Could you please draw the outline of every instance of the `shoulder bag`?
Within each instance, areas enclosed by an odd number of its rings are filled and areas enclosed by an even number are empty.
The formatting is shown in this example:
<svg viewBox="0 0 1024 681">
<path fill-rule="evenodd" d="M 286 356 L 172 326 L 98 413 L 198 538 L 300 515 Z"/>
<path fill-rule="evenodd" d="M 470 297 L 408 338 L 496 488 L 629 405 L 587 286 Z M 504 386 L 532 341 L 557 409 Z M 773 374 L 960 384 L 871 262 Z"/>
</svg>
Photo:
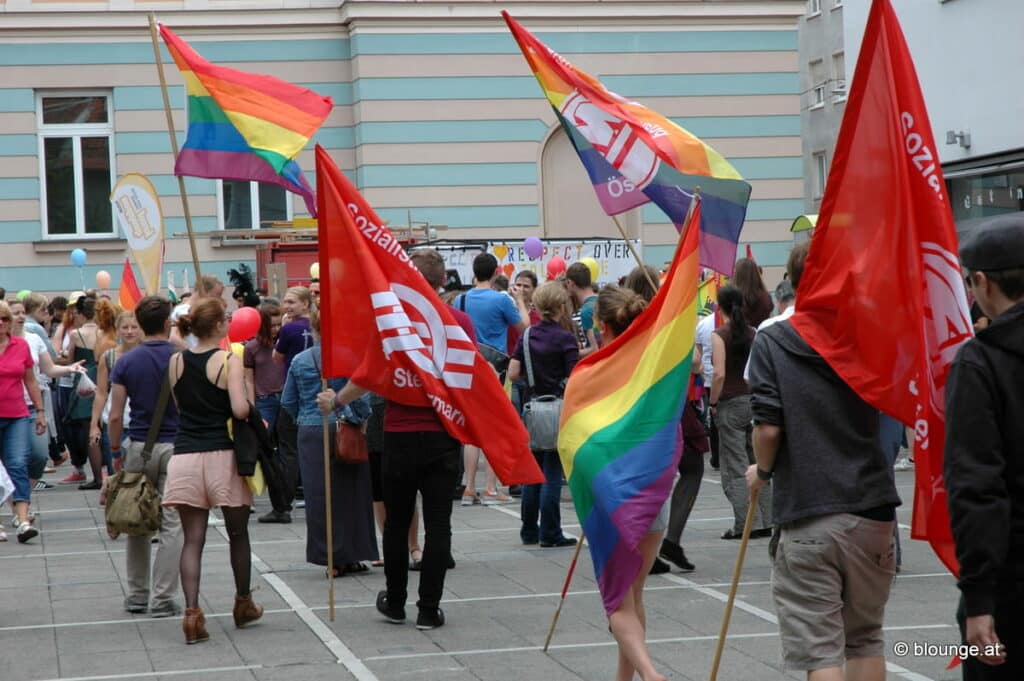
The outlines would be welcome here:
<svg viewBox="0 0 1024 681">
<path fill-rule="evenodd" d="M 332 443 L 334 457 L 340 462 L 346 464 L 360 464 L 368 461 L 368 447 L 364 427 L 349 423 L 342 418 L 338 410 L 334 410 L 335 418 L 335 429 Z M 323 375 L 314 353 L 313 362 L 318 374 Z"/>
<path fill-rule="evenodd" d="M 160 496 L 154 484 L 144 472 L 128 472 L 123 469 L 107 479 L 106 502 L 104 508 L 105 520 L 109 535 L 114 536 L 122 533 L 131 536 L 146 536 L 159 530 L 161 519 Z M 143 468 L 148 464 L 153 450 L 166 409 L 170 390 L 169 377 L 165 375 L 145 444 L 142 452 Z"/>
<path fill-rule="evenodd" d="M 532 451 L 557 451 L 559 425 L 563 401 L 561 397 L 553 395 L 532 396 L 523 409 L 523 419 L 530 438 L 529 446 Z M 523 345 L 528 383 L 532 394 L 535 390 L 535 382 L 529 347 L 529 335 L 531 328 L 528 327 L 524 332 Z"/>
</svg>

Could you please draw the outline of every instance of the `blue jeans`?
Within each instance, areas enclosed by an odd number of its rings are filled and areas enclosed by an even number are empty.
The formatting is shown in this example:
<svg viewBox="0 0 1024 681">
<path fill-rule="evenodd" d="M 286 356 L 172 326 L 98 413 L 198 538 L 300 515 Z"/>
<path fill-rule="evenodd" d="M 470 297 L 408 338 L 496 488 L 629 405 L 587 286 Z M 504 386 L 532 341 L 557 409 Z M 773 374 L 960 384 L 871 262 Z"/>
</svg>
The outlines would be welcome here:
<svg viewBox="0 0 1024 681">
<path fill-rule="evenodd" d="M 276 393 L 271 395 L 256 397 L 255 406 L 262 419 L 266 422 L 268 431 L 274 433 L 278 414 L 280 410 L 280 393 Z"/>
<path fill-rule="evenodd" d="M 563 538 L 560 516 L 560 500 L 563 472 L 558 453 L 553 450 L 543 452 L 533 452 L 545 476 L 545 482 L 541 484 L 522 485 L 521 508 L 522 527 L 520 534 L 523 543 L 530 544 L 539 541 L 543 543 L 555 543 Z M 538 534 L 538 513 L 540 521 Z"/>
<path fill-rule="evenodd" d="M 0 446 L 2 446 L 2 460 L 14 486 L 12 500 L 16 502 L 30 502 L 29 463 L 31 451 L 31 445 L 30 441 L 31 433 L 29 420 L 23 417 L 15 418 L 0 418 Z"/>
</svg>

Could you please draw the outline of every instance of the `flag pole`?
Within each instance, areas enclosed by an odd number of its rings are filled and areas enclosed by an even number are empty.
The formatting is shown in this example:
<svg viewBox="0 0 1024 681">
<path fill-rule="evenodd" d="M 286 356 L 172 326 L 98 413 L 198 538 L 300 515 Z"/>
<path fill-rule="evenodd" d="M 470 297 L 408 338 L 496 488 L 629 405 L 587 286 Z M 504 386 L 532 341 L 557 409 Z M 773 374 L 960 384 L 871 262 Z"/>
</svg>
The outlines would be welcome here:
<svg viewBox="0 0 1024 681">
<path fill-rule="evenodd" d="M 334 582 L 335 572 L 333 550 L 333 519 L 331 469 L 331 447 L 328 416 L 330 412 L 323 414 L 323 452 L 325 496 L 325 522 L 327 553 L 328 591 L 328 603 L 329 621 L 333 622 L 335 618 L 335 599 Z M 327 378 L 321 377 L 322 385 L 322 391 L 328 390 Z"/>
<path fill-rule="evenodd" d="M 618 219 L 616 215 L 610 215 L 627 246 L 637 263 L 639 268 L 643 273 L 649 284 L 653 290 L 657 290 L 658 286 L 651 276 L 631 241 L 627 236 L 625 231 Z"/>
<path fill-rule="evenodd" d="M 581 532 L 575 551 L 573 558 L 569 566 L 562 590 L 559 604 L 554 614 L 543 648 L 543 652 L 547 653 L 556 626 L 563 606 L 565 601 L 568 589 L 570 585 L 585 538 L 585 533 Z"/>
<path fill-rule="evenodd" d="M 742 540 L 735 563 L 732 581 L 721 626 L 710 675 L 710 681 L 716 681 L 733 607 L 752 527 L 760 490 L 755 488 L 751 492 L 742 536 Z"/>
<path fill-rule="evenodd" d="M 154 12 L 149 12 L 149 23 L 152 42 L 159 78 L 173 157 L 176 164 L 179 154 L 168 90 L 158 40 L 157 24 Z M 192 220 L 184 178 L 176 174 L 182 203 L 184 216 L 193 264 L 196 272 L 196 279 L 199 285 L 198 295 L 206 294 L 202 284 L 202 277 L 194 235 Z"/>
</svg>

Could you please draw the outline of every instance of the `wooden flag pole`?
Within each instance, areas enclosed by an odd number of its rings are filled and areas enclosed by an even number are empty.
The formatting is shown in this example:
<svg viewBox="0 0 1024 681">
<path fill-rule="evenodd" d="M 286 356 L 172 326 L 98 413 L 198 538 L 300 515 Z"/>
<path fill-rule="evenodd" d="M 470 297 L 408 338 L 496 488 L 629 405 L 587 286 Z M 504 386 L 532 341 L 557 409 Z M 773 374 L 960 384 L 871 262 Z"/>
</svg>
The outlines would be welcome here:
<svg viewBox="0 0 1024 681">
<path fill-rule="evenodd" d="M 325 496 L 325 522 L 327 553 L 328 593 L 328 605 L 329 621 L 333 622 L 335 618 L 335 599 L 334 582 L 335 574 L 333 550 L 333 520 L 331 468 L 331 444 L 328 418 L 330 411 L 323 415 L 323 452 Z M 328 387 L 327 379 L 322 377 L 322 391 L 326 391 Z"/>
<path fill-rule="evenodd" d="M 658 289 L 658 285 L 652 278 L 631 241 L 627 236 L 624 229 L 616 215 L 610 215 L 630 251 L 644 275 L 652 289 L 656 291 Z"/>
<path fill-rule="evenodd" d="M 570 585 L 585 538 L 585 534 L 581 532 L 575 551 L 566 576 L 561 594 L 560 601 L 552 620 L 543 648 L 543 652 L 547 653 L 561 611 L 565 601 L 568 589 Z"/>
<path fill-rule="evenodd" d="M 149 12 L 149 23 L 152 42 L 161 88 L 168 130 L 174 161 L 177 162 L 179 154 L 168 91 L 158 39 L 157 23 L 154 12 Z M 199 295 L 205 295 L 202 285 L 202 277 L 194 235 L 193 227 L 184 178 L 176 174 L 178 183 L 193 264 L 195 269 Z"/>
<path fill-rule="evenodd" d="M 758 500 L 760 489 L 754 489 L 751 493 L 742 536 L 742 540 L 735 563 L 731 587 L 728 597 L 711 670 L 710 681 L 716 681 L 718 671 L 729 625 L 730 619 L 748 544 Z"/>
</svg>

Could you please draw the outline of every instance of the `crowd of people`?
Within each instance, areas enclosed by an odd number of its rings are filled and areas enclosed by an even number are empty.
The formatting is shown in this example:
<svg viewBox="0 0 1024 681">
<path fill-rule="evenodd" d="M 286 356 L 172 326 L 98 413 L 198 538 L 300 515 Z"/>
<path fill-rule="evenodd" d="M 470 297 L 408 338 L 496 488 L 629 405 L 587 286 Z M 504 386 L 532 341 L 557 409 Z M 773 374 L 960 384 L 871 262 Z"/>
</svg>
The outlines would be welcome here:
<svg viewBox="0 0 1024 681">
<path fill-rule="evenodd" d="M 154 537 L 126 537 L 127 612 L 182 617 L 186 643 L 209 639 L 199 600 L 201 561 L 211 508 L 223 513 L 235 590 L 234 624 L 243 628 L 263 615 L 252 597 L 249 523 L 254 493 L 238 472 L 229 424 L 255 410 L 268 427 L 283 473 L 269 482 L 271 507 L 259 523 L 290 523 L 295 506 L 306 508 L 306 560 L 340 577 L 383 565 L 386 583 L 375 607 L 389 623 L 405 623 L 410 571 L 419 571 L 416 627 L 429 630 L 446 624 L 441 604 L 446 572 L 456 566 L 451 550 L 452 505 L 520 503 L 521 544 L 551 548 L 572 547 L 579 540 L 562 530 L 563 469 L 555 448 L 534 451 L 545 482 L 504 489 L 489 470 L 479 493 L 480 450 L 452 439 L 432 409 L 387 401 L 342 376 L 322 384 L 318 282 L 289 289 L 279 301 L 236 288 L 237 305 L 258 307 L 260 326 L 252 339 L 233 349 L 227 340 L 230 317 L 220 281 L 205 276 L 188 302 L 175 308 L 167 298 L 147 295 L 131 313 L 89 290 L 50 300 L 35 292 L 0 304 L 0 443 L 3 466 L 11 481 L 13 524 L 21 544 L 40 535 L 30 511 L 31 493 L 49 488 L 42 476 L 70 461 L 71 472 L 59 482 L 105 495 L 108 476 L 117 470 L 145 473 L 162 497 L 161 527 Z M 882 621 L 893 577 L 899 567 L 894 460 L 906 433 L 901 425 L 870 407 L 846 386 L 790 323 L 808 248 L 798 244 L 772 300 L 755 261 L 739 259 L 731 283 L 718 290 L 715 311 L 697 321 L 692 388 L 680 423 L 683 443 L 675 487 L 639 548 L 645 566 L 609 623 L 620 650 L 617 679 L 662 679 L 645 648 L 644 580 L 649 573 L 695 570 L 681 538 L 700 488 L 709 451 L 734 517 L 721 539 L 740 539 L 751 498 L 756 497 L 751 539 L 771 538 L 772 582 L 786 665 L 816 680 L 885 678 Z M 966 642 L 1005 643 L 1011 652 L 978 657 L 965 666 L 965 678 L 1020 678 L 991 672 L 1019 667 L 1020 630 L 995 591 L 1021 601 L 1020 468 L 1004 438 L 1016 434 L 1004 405 L 1021 401 L 1021 311 L 1024 298 L 1024 225 L 994 227 L 988 241 L 965 248 L 966 283 L 990 322 L 966 348 L 950 376 L 947 460 L 951 513 L 961 566 L 961 622 Z M 530 270 L 504 280 L 493 255 L 481 254 L 473 261 L 474 286 L 466 291 L 445 291 L 446 269 L 440 253 L 424 248 L 410 258 L 499 375 L 519 412 L 533 397 L 563 394 L 578 361 L 626 331 L 658 291 L 658 271 L 641 267 L 616 284 L 597 287 L 586 264 L 573 264 L 558 279 L 541 283 Z M 324 452 L 324 422 L 332 432 L 348 424 L 365 434 L 369 460 L 351 464 Z M 985 423 L 967 435 L 961 423 L 975 423 L 978 395 L 986 396 Z M 330 459 L 330 495 L 325 481 L 324 456 Z"/>
</svg>

